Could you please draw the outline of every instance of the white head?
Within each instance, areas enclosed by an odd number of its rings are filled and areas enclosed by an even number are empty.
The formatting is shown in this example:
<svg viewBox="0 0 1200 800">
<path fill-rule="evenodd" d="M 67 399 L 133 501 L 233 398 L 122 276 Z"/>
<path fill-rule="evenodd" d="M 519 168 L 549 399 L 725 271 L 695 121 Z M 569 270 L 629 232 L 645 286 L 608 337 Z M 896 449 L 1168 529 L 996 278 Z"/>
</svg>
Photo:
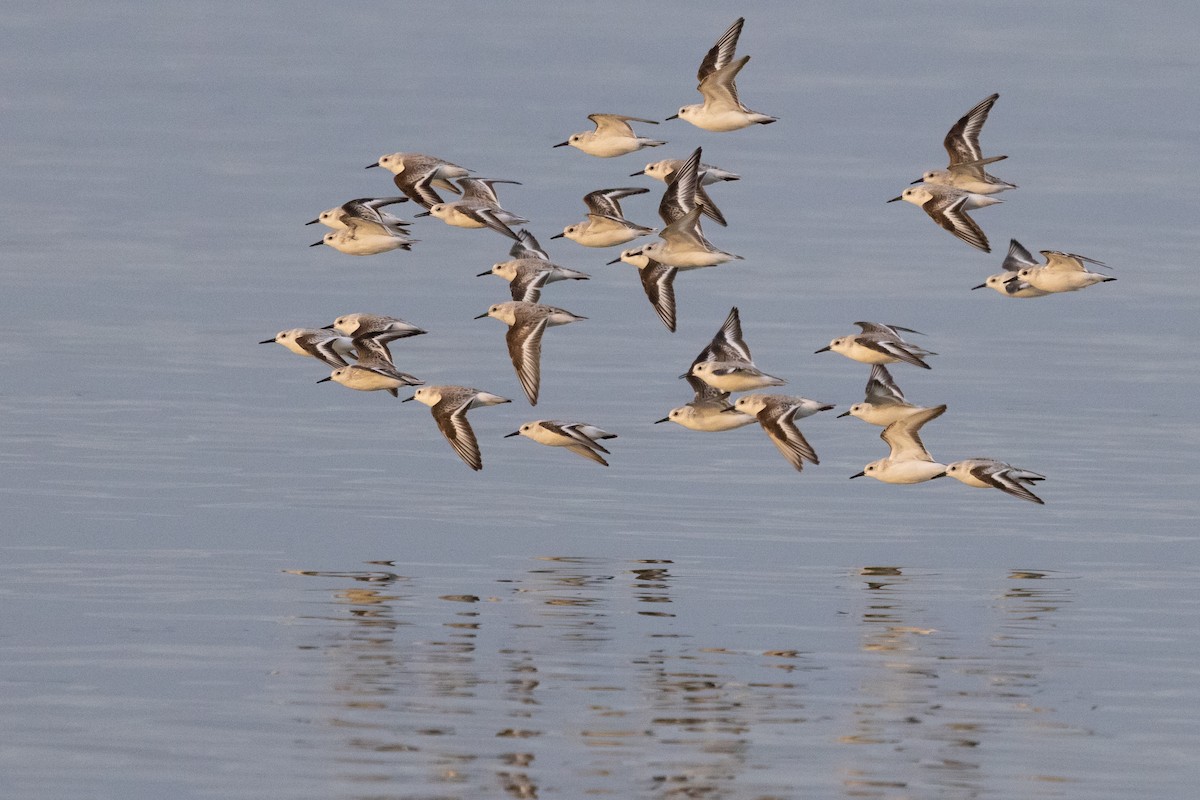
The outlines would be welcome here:
<svg viewBox="0 0 1200 800">
<path fill-rule="evenodd" d="M 404 158 L 405 154 L 398 152 L 383 156 L 377 162 L 379 166 L 384 168 L 397 175 L 401 174 L 405 170 Z"/>
<path fill-rule="evenodd" d="M 902 193 L 900 199 L 918 206 L 922 206 L 931 199 L 933 195 L 928 188 L 919 185 L 917 186 L 911 186 L 905 189 Z"/>
<path fill-rule="evenodd" d="M 676 169 L 677 160 L 670 159 L 660 161 L 647 164 L 644 170 L 644 174 L 663 181 L 668 181 L 670 177 Z"/>
<path fill-rule="evenodd" d="M 567 226 L 564 228 L 561 235 L 574 241 L 578 241 L 578 238 L 582 232 L 584 225 L 580 224 L 576 224 Z"/>
<path fill-rule="evenodd" d="M 740 397 L 734 404 L 734 408 L 743 413 L 752 416 L 756 415 L 765 408 L 766 403 L 762 395 L 751 394 Z"/>
<path fill-rule="evenodd" d="M 319 223 L 334 229 L 344 229 L 346 226 L 342 220 L 343 210 L 338 207 L 321 212 L 318 218 Z"/>
<path fill-rule="evenodd" d="M 950 175 L 949 170 L 931 170 L 923 173 L 921 180 L 927 183 L 937 183 L 949 179 Z"/>
<path fill-rule="evenodd" d="M 511 326 L 516 323 L 515 304 L 510 302 L 491 305 L 487 312 L 486 316 L 497 319 Z"/>
<path fill-rule="evenodd" d="M 509 281 L 513 280 L 516 276 L 517 272 L 515 261 L 507 261 L 494 264 L 491 269 L 491 273 Z"/>
<path fill-rule="evenodd" d="M 412 399 L 414 399 L 428 406 L 435 406 L 441 399 L 440 387 L 436 386 L 431 387 L 421 387 L 416 390 Z"/>
<path fill-rule="evenodd" d="M 334 322 L 332 328 L 344 336 L 352 336 L 357 331 L 360 326 L 360 314 L 356 313 L 339 317 Z"/>
<path fill-rule="evenodd" d="M 692 104 L 680 108 L 676 116 L 681 119 L 688 120 L 697 115 L 703 108 L 703 104 Z"/>
<path fill-rule="evenodd" d="M 448 203 L 438 203 L 433 205 L 429 209 L 429 213 L 433 216 L 445 220 L 450 211 Z"/>
<path fill-rule="evenodd" d="M 632 265 L 640 269 L 647 267 L 649 265 L 650 257 L 648 250 L 655 243 L 651 243 L 622 251 L 620 255 L 619 260 Z"/>
<path fill-rule="evenodd" d="M 1016 275 L 1017 279 L 1021 281 L 1026 281 L 1035 272 L 1033 271 L 1039 267 L 1027 267 L 1018 271 Z"/>
</svg>

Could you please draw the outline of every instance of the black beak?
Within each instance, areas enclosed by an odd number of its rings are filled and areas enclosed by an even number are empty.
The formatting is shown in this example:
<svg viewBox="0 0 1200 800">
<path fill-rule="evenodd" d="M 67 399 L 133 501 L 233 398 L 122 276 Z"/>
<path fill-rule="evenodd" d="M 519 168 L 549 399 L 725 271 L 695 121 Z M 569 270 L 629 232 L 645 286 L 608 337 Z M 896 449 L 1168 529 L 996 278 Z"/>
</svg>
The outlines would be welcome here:
<svg viewBox="0 0 1200 800">
<path fill-rule="evenodd" d="M 378 167 L 381 165 L 377 162 L 370 164 L 369 164 L 364 168 L 366 169 Z"/>
<path fill-rule="evenodd" d="M 916 185 L 914 184 L 924 183 L 923 179 L 918 179 L 911 182 L 910 185 Z"/>
<path fill-rule="evenodd" d="M 621 257 L 617 257 L 617 258 L 612 260 L 608 262 L 605 263 L 609 265 L 614 264 L 615 264 L 621 261 Z"/>
<path fill-rule="evenodd" d="M 332 380 L 332 376 L 331 376 L 318 380 L 317 383 L 319 383 L 328 382 Z"/>
<path fill-rule="evenodd" d="M 630 174 L 630 177 L 634 177 L 640 175 L 644 175 L 645 173 L 645 169 Z"/>
<path fill-rule="evenodd" d="M 556 239 L 563 238 L 565 237 L 565 233 L 559 233 L 559 234 L 549 237 L 552 239 Z"/>
<path fill-rule="evenodd" d="M 839 415 L 838 416 L 837 418 L 841 418 L 852 415 L 851 414 L 850 410 Z"/>
<path fill-rule="evenodd" d="M 270 338 L 272 339 L 263 340 L 258 343 L 262 344 L 271 343 L 275 343 L 275 338 Z"/>
<path fill-rule="evenodd" d="M 475 317 L 473 318 L 477 320 L 482 319 L 488 317 L 488 313 L 486 312 L 482 314 Z"/>
<path fill-rule="evenodd" d="M 987 287 L 987 283 L 984 283 L 970 288 L 973 290 L 985 288 Z"/>
<path fill-rule="evenodd" d="M 734 406 L 727 407 L 729 408 L 722 409 L 721 413 L 743 413 Z"/>
<path fill-rule="evenodd" d="M 864 472 L 860 472 L 855 474 L 855 475 L 850 476 L 850 479 L 853 479 L 865 476 L 865 470 Z"/>
<path fill-rule="evenodd" d="M 335 326 L 335 324 L 329 324 L 331 325 L 323 326 L 322 329 L 329 330 L 333 329 Z"/>
<path fill-rule="evenodd" d="M 929 480 L 945 477 L 947 476 L 947 472 L 944 471 L 934 476 Z"/>
<path fill-rule="evenodd" d="M 556 148 L 569 145 L 569 141 L 565 141 L 554 145 L 552 146 Z"/>
<path fill-rule="evenodd" d="M 676 119 L 680 116 L 677 114 L 669 116 L 665 119 L 668 121 L 674 119 Z"/>
<path fill-rule="evenodd" d="M 493 274 L 491 270 L 487 270 L 489 271 L 482 272 L 476 275 L 476 277 L 481 277 Z"/>
<path fill-rule="evenodd" d="M 814 351 L 814 355 L 815 354 L 832 350 L 831 349 L 830 345 L 825 347 L 821 348 L 816 351 Z"/>
<path fill-rule="evenodd" d="M 903 199 L 903 197 L 902 196 L 898 196 L 896 197 L 891 199 L 887 201 L 888 203 L 898 201 Z"/>
<path fill-rule="evenodd" d="M 670 421 L 670 420 L 669 416 L 658 420 L 656 420 L 654 424 L 664 423 Z"/>
<path fill-rule="evenodd" d="M 305 225 L 310 225 L 315 224 L 320 222 L 320 218 L 317 218 L 305 223 Z"/>
<path fill-rule="evenodd" d="M 512 437 L 517 436 L 520 434 L 520 430 L 518 430 L 504 436 L 503 438 L 508 438 Z"/>
<path fill-rule="evenodd" d="M 423 212 L 417 213 L 412 216 L 416 217 L 421 217 L 430 216 L 431 212 L 427 210 Z"/>
<path fill-rule="evenodd" d="M 400 402 L 407 402 L 411 401 L 415 399 L 415 395 L 404 399 Z"/>
<path fill-rule="evenodd" d="M 324 240 L 321 240 L 316 242 L 309 245 L 311 247 L 315 247 L 324 244 Z"/>
</svg>

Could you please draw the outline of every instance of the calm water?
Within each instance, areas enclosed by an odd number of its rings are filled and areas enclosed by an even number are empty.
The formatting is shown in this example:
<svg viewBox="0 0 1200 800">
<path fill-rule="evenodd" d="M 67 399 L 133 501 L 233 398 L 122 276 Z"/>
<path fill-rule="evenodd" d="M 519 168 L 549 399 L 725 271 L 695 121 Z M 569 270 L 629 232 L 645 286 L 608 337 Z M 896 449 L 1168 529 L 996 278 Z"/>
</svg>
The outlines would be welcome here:
<svg viewBox="0 0 1200 800">
<path fill-rule="evenodd" d="M 173 10 L 136 2 L 52 8 L 18 3 L 0 19 L 6 220 L 0 324 L 9 342 L 0 397 L 5 534 L 0 544 L 0 794 L 25 798 L 927 797 L 1192 798 L 1199 772 L 1196 518 L 1197 358 L 1182 343 L 1198 307 L 1196 204 L 1188 194 L 1200 127 L 1194 7 L 1166 2 L 1130 21 L 1122 4 L 919 5 L 897 21 L 892 6 L 760 4 L 742 9 L 620 3 L 511 11 L 471 1 L 447 6 L 210 3 Z M 499 279 L 472 277 L 506 255 L 504 238 L 419 220 L 415 250 L 358 259 L 307 246 L 323 233 L 301 223 L 347 198 L 391 193 L 387 175 L 362 166 L 395 149 L 437 153 L 487 176 L 522 181 L 501 193 L 563 264 L 593 273 L 592 281 L 551 285 L 543 299 L 590 318 L 545 336 L 542 399 L 471 412 L 487 467 L 474 475 L 453 455 L 422 406 L 324 384 L 322 367 L 257 340 L 358 310 L 402 315 L 432 332 L 396 346 L 399 366 L 434 383 L 464 383 L 520 399 L 498 321 L 470 319 L 507 295 Z M 861 398 L 867 369 L 817 349 L 866 318 L 918 328 L 937 355 L 932 370 L 893 370 L 911 401 L 950 407 L 923 435 L 935 457 L 991 455 L 1046 473 L 1044 508 L 945 481 L 905 488 L 846 478 L 885 453 L 876 428 L 825 413 L 802 425 L 822 462 L 796 475 L 756 428 L 709 435 L 651 423 L 690 398 L 679 375 L 736 303 L 757 362 L 800 393 L 845 407 Z M 731 223 L 708 236 L 746 261 L 678 279 L 679 332 L 667 333 L 642 297 L 633 268 L 550 235 L 583 217 L 581 195 L 597 187 L 649 185 L 652 193 L 624 202 L 631 219 L 653 221 L 658 185 L 628 173 L 695 148 L 744 179 L 711 190 Z M 742 98 L 780 123 L 724 135 L 669 121 L 651 130 L 671 145 L 607 161 L 552 147 L 600 110 L 661 119 L 691 101 L 698 58 L 738 13 L 746 13 Z M 994 172 L 1022 187 L 977 215 L 994 253 L 974 252 L 907 205 L 883 202 L 945 157 L 939 142 L 952 121 L 993 90 L 1002 94 L 983 133 L 984 151 L 1010 154 Z M 1020 302 L 969 289 L 997 270 L 1010 236 L 1031 248 L 1077 251 L 1110 263 L 1119 281 L 1074 294 Z M 584 419 L 618 433 L 609 469 L 502 434 L 544 417 Z"/>
</svg>

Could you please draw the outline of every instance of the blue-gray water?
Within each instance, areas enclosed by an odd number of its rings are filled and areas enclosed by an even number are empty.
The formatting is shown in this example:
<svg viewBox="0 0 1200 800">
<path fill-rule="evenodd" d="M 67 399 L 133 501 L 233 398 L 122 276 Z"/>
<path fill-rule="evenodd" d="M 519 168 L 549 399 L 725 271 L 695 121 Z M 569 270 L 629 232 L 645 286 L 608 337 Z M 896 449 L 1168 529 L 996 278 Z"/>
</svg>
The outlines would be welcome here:
<svg viewBox="0 0 1200 800">
<path fill-rule="evenodd" d="M 757 4 L 735 7 L 626 3 L 503 8 L 498 4 L 197 4 L 171 9 L 133 2 L 54 7 L 15 3 L 3 19 L 5 227 L 0 325 L 4 338 L 0 572 L 0 794 L 33 798 L 902 797 L 1191 798 L 1200 773 L 1196 429 L 1198 360 L 1188 342 L 1200 298 L 1192 184 L 1200 125 L 1195 7 L 1169 2 L 1134 14 L 1125 4 Z M 937 458 L 991 455 L 1046 474 L 1043 507 L 945 480 L 908 487 L 846 478 L 886 452 L 875 427 L 824 413 L 801 424 L 822 462 L 795 474 L 757 428 L 707 435 L 651 423 L 690 398 L 680 374 L 736 303 L 757 362 L 797 393 L 846 406 L 861 399 L 867 368 L 817 349 L 866 318 L 923 330 L 934 368 L 892 370 L 911 401 L 950 406 L 922 435 Z M 507 239 L 419 219 L 415 249 L 358 259 L 309 245 L 324 232 L 301 223 L 348 198 L 392 193 L 387 174 L 364 165 L 397 149 L 435 153 L 491 177 L 522 181 L 501 193 L 562 264 L 593 273 L 592 281 L 552 284 L 542 297 L 590 319 L 546 333 L 540 405 L 524 403 L 496 321 L 470 319 L 508 295 L 499 279 L 473 277 L 507 255 Z M 731 225 L 705 227 L 710 239 L 746 260 L 679 277 L 679 332 L 668 334 L 643 298 L 633 268 L 550 235 L 583 217 L 582 194 L 598 187 L 648 185 L 652 193 L 623 203 L 631 219 L 652 222 L 660 184 L 628 173 L 695 148 L 744 179 L 711 189 Z M 399 366 L 434 383 L 466 383 L 516 400 L 471 412 L 486 468 L 472 474 L 441 439 L 425 407 L 315 381 L 328 372 L 260 339 L 358 310 L 399 315 L 431 331 L 395 346 Z M 672 120 L 649 130 L 671 144 L 608 161 L 553 147 L 599 110 L 661 119 L 696 99 L 693 74 L 705 49 L 743 12 L 741 98 L 779 123 L 718 135 Z M 1002 94 L 982 134 L 984 152 L 1010 155 L 992 171 L 1021 187 L 974 215 L 993 241 L 991 255 L 968 248 L 908 204 L 884 204 L 925 169 L 944 165 L 941 137 L 956 118 L 993 90 Z M 1011 236 L 1031 248 L 1076 251 L 1111 264 L 1118 281 L 1067 295 L 1020 301 L 969 289 L 997 270 Z M 609 469 L 504 433 L 542 417 L 586 420 L 618 433 Z"/>
</svg>

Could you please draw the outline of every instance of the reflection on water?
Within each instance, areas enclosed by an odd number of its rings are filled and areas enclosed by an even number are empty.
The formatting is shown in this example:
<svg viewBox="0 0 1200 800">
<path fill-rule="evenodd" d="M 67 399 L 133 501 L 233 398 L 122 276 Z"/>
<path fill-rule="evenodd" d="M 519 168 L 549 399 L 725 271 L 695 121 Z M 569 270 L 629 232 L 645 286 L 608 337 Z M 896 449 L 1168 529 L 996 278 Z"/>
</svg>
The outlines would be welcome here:
<svg viewBox="0 0 1200 800">
<path fill-rule="evenodd" d="M 329 688 L 293 702 L 312 707 L 336 743 L 328 752 L 341 778 L 364 787 L 358 797 L 382 797 L 402 781 L 405 797 L 473 798 L 503 792 L 508 796 L 789 797 L 802 790 L 861 797 L 960 796 L 1056 796 L 1051 788 L 1081 777 L 1038 765 L 1037 750 L 1047 737 L 1085 735 L 1038 700 L 1056 615 L 1072 601 L 1069 577 L 1026 569 L 990 577 L 973 604 L 947 600 L 969 598 L 977 576 L 950 576 L 904 567 L 861 567 L 845 599 L 855 611 L 831 614 L 825 628 L 800 627 L 795 611 L 819 598 L 795 596 L 796 606 L 730 627 L 707 624 L 714 604 L 728 601 L 705 591 L 713 575 L 680 574 L 669 559 L 621 562 L 593 558 L 543 557 L 505 573 L 432 576 L 295 570 L 322 581 L 299 647 L 319 655 L 306 668 Z M 785 603 L 791 576 L 761 576 L 738 587 Z M 841 765 L 837 775 L 810 768 L 826 757 Z M 833 645 L 848 633 L 845 651 Z"/>
</svg>

